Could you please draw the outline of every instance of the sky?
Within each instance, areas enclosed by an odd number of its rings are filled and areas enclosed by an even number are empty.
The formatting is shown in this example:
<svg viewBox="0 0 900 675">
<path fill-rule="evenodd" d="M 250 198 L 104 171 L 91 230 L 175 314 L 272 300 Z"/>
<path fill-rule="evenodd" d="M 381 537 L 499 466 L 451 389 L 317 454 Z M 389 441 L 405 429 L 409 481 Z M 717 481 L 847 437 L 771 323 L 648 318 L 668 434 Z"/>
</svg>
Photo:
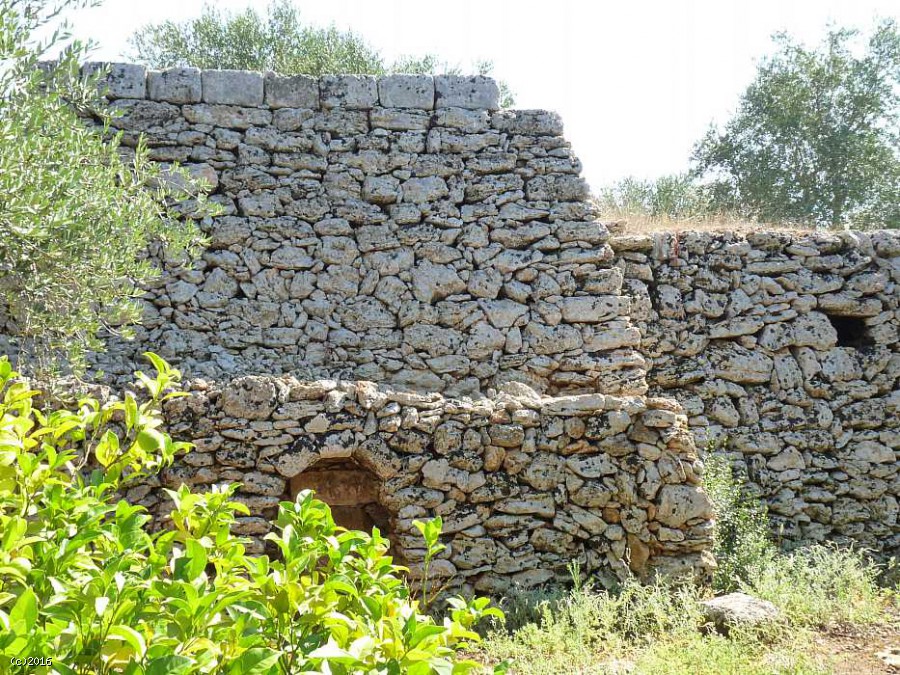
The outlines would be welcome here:
<svg viewBox="0 0 900 675">
<path fill-rule="evenodd" d="M 831 24 L 868 30 L 878 18 L 900 17 L 900 4 L 893 0 L 635 0 L 614 2 L 582 0 L 455 0 L 449 3 L 420 0 L 295 0 L 304 18 L 313 25 L 334 25 L 360 33 L 389 60 L 404 54 L 434 53 L 447 61 L 465 66 L 483 58 L 494 62 L 494 75 L 506 81 L 514 92 L 517 108 L 544 108 L 561 113 L 567 137 L 584 166 L 584 175 L 594 190 L 629 175 L 646 178 L 687 170 L 692 146 L 713 123 L 724 124 L 737 107 L 741 93 L 752 80 L 759 59 L 772 50 L 771 34 L 783 30 L 808 43 L 817 43 Z M 204 0 L 105 0 L 101 6 L 69 14 L 75 37 L 97 41 L 96 60 L 122 61 L 129 53 L 128 36 L 147 24 L 168 20 L 183 21 L 200 15 Z M 264 11 L 267 0 L 219 0 L 213 4 L 230 11 L 251 5 Z"/>
</svg>

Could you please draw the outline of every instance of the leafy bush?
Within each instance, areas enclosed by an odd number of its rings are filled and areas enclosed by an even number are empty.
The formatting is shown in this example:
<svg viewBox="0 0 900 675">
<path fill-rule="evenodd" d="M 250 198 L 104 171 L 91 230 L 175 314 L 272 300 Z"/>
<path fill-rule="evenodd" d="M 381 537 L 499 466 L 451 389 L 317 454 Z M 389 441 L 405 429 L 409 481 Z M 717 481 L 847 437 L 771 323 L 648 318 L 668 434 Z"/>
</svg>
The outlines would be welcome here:
<svg viewBox="0 0 900 675">
<path fill-rule="evenodd" d="M 770 536 L 767 510 L 763 502 L 749 493 L 746 487 L 737 480 L 727 459 L 721 456 L 710 453 L 705 460 L 704 487 L 714 507 L 716 522 L 714 546 L 713 550 L 718 566 L 715 572 L 713 583 L 716 591 L 727 592 L 735 590 L 749 579 L 753 571 L 765 567 L 774 558 L 777 550 Z"/>
<path fill-rule="evenodd" d="M 736 479 L 727 458 L 711 453 L 706 459 L 705 488 L 714 506 L 716 517 L 716 532 L 714 550 L 718 566 L 714 578 L 714 589 L 721 593 L 741 590 L 772 602 L 781 609 L 792 626 L 817 626 L 832 622 L 866 623 L 883 618 L 885 594 L 877 582 L 883 568 L 868 559 L 863 551 L 822 545 L 807 545 L 791 553 L 781 552 L 771 538 L 765 504 Z"/>
<path fill-rule="evenodd" d="M 98 336 L 103 329 L 125 333 L 141 316 L 141 285 L 160 274 L 144 255 L 150 244 L 164 244 L 170 256 L 180 256 L 198 240 L 199 230 L 191 220 L 177 218 L 171 201 L 199 188 L 183 170 L 170 169 L 171 179 L 161 166 L 148 161 L 147 147 L 123 148 L 120 135 L 111 134 L 108 117 L 97 104 L 98 77 L 81 79 L 78 64 L 87 51 L 76 42 L 63 51 L 53 69 L 37 64 L 49 48 L 58 46 L 59 34 L 42 44 L 35 44 L 35 35 L 62 7 L 81 4 L 76 0 L 0 0 L 0 212 L 0 313 L 4 332 L 16 334 L 21 366 L 42 373 L 82 366 L 85 350 L 97 350 L 103 345 Z M 102 124 L 92 130 L 82 115 L 100 116 Z M 202 195 L 196 197 L 197 215 L 204 212 Z"/>
<path fill-rule="evenodd" d="M 281 555 L 277 558 L 247 556 L 244 541 L 230 532 L 236 514 L 248 513 L 244 505 L 232 500 L 235 485 L 217 486 L 207 493 L 195 495 L 186 486 L 172 492 L 171 528 L 152 535 L 148 528 L 151 518 L 143 509 L 115 497 L 124 487 L 170 463 L 177 452 L 189 449 L 161 431 L 160 405 L 175 396 L 180 373 L 150 353 L 157 375 L 136 374 L 145 395 L 142 403 L 129 391 L 121 401 L 104 403 L 85 397 L 75 410 L 37 411 L 34 392 L 13 371 L 7 359 L 0 360 L 0 659 L 53 658 L 35 671 L 70 675 L 86 673 L 143 675 L 209 673 L 232 675 L 258 673 L 469 673 L 478 665 L 455 658 L 455 650 L 479 640 L 474 626 L 485 616 L 501 614 L 484 600 L 451 599 L 449 616 L 440 624 L 418 610 L 377 529 L 370 534 L 337 528 L 327 506 L 307 491 L 279 506 L 275 532 L 268 536 Z"/>
<path fill-rule="evenodd" d="M 843 549 L 836 546 L 812 545 L 797 550 L 791 553 L 774 556 L 766 564 L 752 568 L 744 586 L 746 592 L 771 601 L 782 610 L 792 625 L 817 627 L 832 623 L 864 624 L 884 620 L 884 610 L 890 596 L 877 583 L 881 567 L 866 558 L 863 552 L 851 549 Z"/>
<path fill-rule="evenodd" d="M 714 203 L 704 186 L 697 182 L 688 174 L 663 175 L 655 180 L 642 180 L 635 177 L 627 177 L 601 189 L 598 195 L 599 205 L 603 212 L 612 216 L 643 216 L 660 220 L 700 220 L 717 215 Z"/>
<path fill-rule="evenodd" d="M 900 102 L 900 25 L 892 18 L 877 22 L 860 50 L 859 32 L 832 26 L 817 47 L 808 47 L 784 33 L 775 35 L 776 50 L 758 63 L 756 76 L 742 95 L 736 112 L 721 130 L 713 126 L 695 146 L 692 159 L 696 176 L 711 185 L 718 200 L 733 203 L 740 212 L 767 222 L 804 223 L 832 227 L 900 227 Z"/>
</svg>

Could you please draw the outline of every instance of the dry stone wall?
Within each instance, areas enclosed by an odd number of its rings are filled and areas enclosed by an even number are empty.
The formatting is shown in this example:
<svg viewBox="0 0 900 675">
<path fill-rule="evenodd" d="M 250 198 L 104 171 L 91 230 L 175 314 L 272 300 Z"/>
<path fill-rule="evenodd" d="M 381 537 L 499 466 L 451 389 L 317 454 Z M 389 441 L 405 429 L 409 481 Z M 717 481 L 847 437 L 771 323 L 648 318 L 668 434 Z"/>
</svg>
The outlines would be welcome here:
<svg viewBox="0 0 900 675">
<path fill-rule="evenodd" d="M 262 536 L 269 530 L 279 500 L 291 498 L 298 478 L 321 472 L 334 478 L 323 485 L 326 499 L 339 493 L 351 501 L 336 503 L 338 508 L 374 500 L 360 493 L 372 488 L 382 513 L 371 518 L 391 538 L 394 555 L 409 566 L 414 578 L 420 575 L 424 543 L 411 521 L 441 515 L 447 549 L 430 571 L 457 588 L 500 596 L 513 584 L 526 588 L 568 577 L 567 565 L 577 560 L 583 570 L 609 582 L 633 572 L 644 578 L 659 573 L 706 577 L 711 569 L 711 507 L 700 485 L 702 468 L 684 417 L 674 400 L 592 394 L 543 398 L 525 385 L 507 382 L 496 396 L 473 401 L 385 388 L 370 382 L 300 381 L 290 376 L 247 376 L 212 386 L 195 381 L 190 396 L 173 400 L 166 411 L 172 433 L 194 440 L 197 448 L 158 478 L 161 485 L 174 488 L 184 483 L 198 488 L 225 481 L 241 481 L 242 487 L 235 498 L 248 506 L 252 515 L 238 518 L 235 531 L 253 537 L 252 551 L 263 550 Z M 165 495 L 152 484 L 134 488 L 128 498 L 162 514 L 169 512 Z M 353 484 L 340 484 L 344 474 L 355 477 Z"/>
<path fill-rule="evenodd" d="M 628 294 L 632 295 L 632 317 L 642 333 L 641 350 L 651 364 L 648 379 L 652 395 L 675 397 L 684 407 L 697 442 L 729 456 L 768 505 L 775 530 L 790 544 L 830 540 L 858 544 L 893 555 L 900 544 L 898 521 L 900 416 L 900 232 L 846 233 L 773 232 L 745 234 L 697 232 L 624 235 L 612 241 Z"/>
<path fill-rule="evenodd" d="M 259 551 L 279 501 L 314 486 L 348 525 L 378 525 L 390 534 L 396 554 L 416 573 L 423 554 L 411 520 L 442 515 L 448 548 L 435 570 L 461 588 L 495 594 L 564 577 L 571 560 L 602 579 L 678 571 L 708 575 L 713 521 L 696 447 L 711 441 L 734 461 L 770 507 L 776 527 L 788 542 L 834 540 L 864 544 L 885 552 L 897 552 L 900 343 L 900 237 L 896 234 L 696 233 L 616 236 L 600 221 L 555 113 L 498 109 L 498 86 L 487 78 L 413 76 L 308 78 L 182 68 L 156 72 L 121 63 L 113 66 L 107 92 L 126 151 L 143 137 L 155 162 L 181 164 L 204 181 L 223 214 L 199 220 L 209 244 L 190 267 L 154 254 L 165 273 L 146 293 L 144 319 L 134 342 L 112 340 L 94 364 L 112 382 L 126 381 L 147 348 L 161 354 L 187 374 L 190 394 L 166 410 L 174 433 L 195 441 L 198 449 L 128 496 L 163 516 L 166 487 L 238 481 L 251 514 L 236 525 Z M 194 201 L 185 201 L 184 217 L 198 217 Z"/>
<path fill-rule="evenodd" d="M 109 89 L 126 146 L 146 138 L 152 160 L 180 163 L 210 184 L 211 198 L 224 207 L 224 215 L 204 222 L 210 245 L 191 269 L 173 267 L 147 295 L 144 323 L 136 342 L 114 344 L 101 366 L 109 373 L 127 374 L 131 360 L 148 344 L 192 376 L 218 378 L 249 373 L 303 373 L 309 377 L 345 377 L 455 395 L 482 393 L 507 380 L 520 380 L 546 393 L 599 391 L 630 395 L 645 392 L 645 361 L 635 349 L 640 335 L 629 323 L 629 298 L 620 295 L 622 275 L 613 268 L 607 229 L 598 219 L 558 116 L 545 111 L 499 111 L 496 82 L 484 77 L 387 76 L 281 77 L 256 73 L 183 69 L 148 73 L 136 66 L 115 67 Z"/>
<path fill-rule="evenodd" d="M 411 521 L 441 515 L 447 549 L 431 571 L 462 589 L 499 595 L 513 584 L 527 588 L 568 576 L 571 562 L 609 582 L 626 574 L 682 573 L 706 578 L 711 568 L 712 508 L 700 485 L 703 468 L 681 410 L 672 399 L 646 399 L 645 363 L 612 250 L 555 113 L 499 110 L 497 85 L 488 78 L 410 76 L 306 78 L 181 68 L 157 73 L 119 64 L 112 69 L 108 93 L 126 149 L 144 140 L 154 161 L 180 164 L 204 180 L 223 214 L 200 221 L 209 241 L 199 260 L 187 267 L 154 254 L 166 270 L 145 296 L 144 321 L 134 342 L 113 341 L 94 364 L 115 382 L 129 379 L 142 351 L 152 349 L 180 368 L 189 379 L 190 397 L 176 400 L 166 411 L 172 433 L 196 442 L 196 450 L 127 496 L 164 517 L 169 508 L 162 487 L 205 486 L 235 480 L 252 515 L 239 519 L 237 531 L 252 538 L 252 550 L 261 551 L 279 501 L 313 486 L 345 525 L 382 527 L 415 577 L 420 571 L 423 542 Z M 199 217 L 190 199 L 181 206 L 186 217 Z"/>
</svg>

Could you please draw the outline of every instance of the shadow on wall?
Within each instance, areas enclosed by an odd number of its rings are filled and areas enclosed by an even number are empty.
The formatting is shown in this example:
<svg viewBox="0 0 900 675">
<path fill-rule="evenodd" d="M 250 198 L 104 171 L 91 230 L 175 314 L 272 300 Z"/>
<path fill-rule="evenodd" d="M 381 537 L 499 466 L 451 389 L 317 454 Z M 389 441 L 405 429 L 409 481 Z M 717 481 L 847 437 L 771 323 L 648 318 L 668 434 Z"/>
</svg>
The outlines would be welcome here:
<svg viewBox="0 0 900 675">
<path fill-rule="evenodd" d="M 379 502 L 379 494 L 382 487 L 381 481 L 370 471 L 362 467 L 351 459 L 332 459 L 317 462 L 313 467 L 294 476 L 289 482 L 289 498 L 293 501 L 302 490 L 313 490 L 317 497 L 329 505 L 336 524 L 348 529 L 369 531 L 376 526 L 385 537 L 390 538 L 392 529 L 389 511 Z M 395 546 L 391 553 L 396 554 Z"/>
</svg>

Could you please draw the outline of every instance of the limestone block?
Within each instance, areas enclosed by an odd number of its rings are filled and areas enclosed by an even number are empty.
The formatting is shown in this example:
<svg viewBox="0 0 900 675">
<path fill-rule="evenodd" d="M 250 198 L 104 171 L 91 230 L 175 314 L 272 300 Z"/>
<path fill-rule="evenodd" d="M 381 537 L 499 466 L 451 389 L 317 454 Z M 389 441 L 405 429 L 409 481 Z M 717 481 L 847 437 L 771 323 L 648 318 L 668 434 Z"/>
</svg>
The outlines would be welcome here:
<svg viewBox="0 0 900 675">
<path fill-rule="evenodd" d="M 219 401 L 219 405 L 224 413 L 231 417 L 249 419 L 265 419 L 274 411 L 277 401 L 277 390 L 271 379 L 252 375 L 235 379 L 222 393 Z"/>
<path fill-rule="evenodd" d="M 710 326 L 709 336 L 716 339 L 737 337 L 743 335 L 748 335 L 756 333 L 764 327 L 764 320 L 760 317 L 736 317 Z"/>
<path fill-rule="evenodd" d="M 806 464 L 801 453 L 794 448 L 788 448 L 767 460 L 769 468 L 775 471 L 786 471 L 792 469 L 804 469 Z"/>
<path fill-rule="evenodd" d="M 596 455 L 570 458 L 566 461 L 566 465 L 571 471 L 584 478 L 599 478 L 603 476 L 616 474 L 619 469 L 610 457 L 604 453 Z"/>
<path fill-rule="evenodd" d="M 203 70 L 202 75 L 202 97 L 204 103 L 232 105 L 250 107 L 257 107 L 263 105 L 264 93 L 264 83 L 262 74 L 257 72 L 230 70 Z"/>
<path fill-rule="evenodd" d="M 264 83 L 265 95 L 265 104 L 272 108 L 286 108 L 319 109 L 319 84 L 316 78 L 304 75 L 283 76 L 270 72 L 265 75 Z"/>
<path fill-rule="evenodd" d="M 499 110 L 499 87 L 494 79 L 483 76 L 465 76 L 444 75 L 434 77 L 435 93 L 435 108 L 457 107 L 467 109 L 476 109 Z"/>
<path fill-rule="evenodd" d="M 379 78 L 377 84 L 379 101 L 382 106 L 388 108 L 412 108 L 426 110 L 434 109 L 435 97 L 435 88 L 434 77 L 427 75 L 414 75 L 396 74 Z"/>
<path fill-rule="evenodd" d="M 884 445 L 871 441 L 863 441 L 853 445 L 852 457 L 857 460 L 874 463 L 890 463 L 895 461 L 895 451 Z"/>
<path fill-rule="evenodd" d="M 108 108 L 115 116 L 112 123 L 115 128 L 128 131 L 143 132 L 159 127 L 163 127 L 177 122 L 180 116 L 179 109 L 175 106 L 168 103 L 144 100 L 123 99 L 113 101 Z"/>
<path fill-rule="evenodd" d="M 426 303 L 433 303 L 455 294 L 460 293 L 466 288 L 466 284 L 452 267 L 432 264 L 426 261 L 414 268 L 412 272 L 412 291 L 417 300 Z"/>
<path fill-rule="evenodd" d="M 201 72 L 198 68 L 181 67 L 158 71 L 147 71 L 147 84 L 148 98 L 154 100 L 180 104 L 200 102 L 202 97 L 202 85 Z"/>
<path fill-rule="evenodd" d="M 482 300 L 479 304 L 489 322 L 496 328 L 509 328 L 525 317 L 529 311 L 527 306 L 510 300 Z"/>
<path fill-rule="evenodd" d="M 543 136 L 560 136 L 564 133 L 562 120 L 558 113 L 542 110 L 505 110 L 494 114 L 491 118 L 491 126 L 497 130 L 512 134 Z"/>
<path fill-rule="evenodd" d="M 793 344 L 797 346 L 807 346 L 819 349 L 829 349 L 837 343 L 837 332 L 825 315 L 819 312 L 811 312 L 797 318 L 792 324 Z"/>
<path fill-rule="evenodd" d="M 431 116 L 425 111 L 400 108 L 373 108 L 370 113 L 370 121 L 373 129 L 388 129 L 394 131 L 428 131 Z"/>
<path fill-rule="evenodd" d="M 707 600 L 701 602 L 707 620 L 713 624 L 720 633 L 727 634 L 732 627 L 737 626 L 745 627 L 758 625 L 762 623 L 776 621 L 781 617 L 781 613 L 773 603 L 740 592 L 736 592 Z"/>
<path fill-rule="evenodd" d="M 111 99 L 142 99 L 146 97 L 147 91 L 147 71 L 144 66 L 125 63 L 111 63 L 95 62 L 82 65 L 82 73 L 87 77 L 108 69 L 108 74 L 99 81 L 101 92 Z"/>
<path fill-rule="evenodd" d="M 402 186 L 402 197 L 404 202 L 417 203 L 425 203 L 441 199 L 449 195 L 449 191 L 446 183 L 444 179 L 437 176 L 431 176 L 422 178 L 412 178 L 404 182 Z"/>
<path fill-rule="evenodd" d="M 338 313 L 340 319 L 344 326 L 353 331 L 359 332 L 381 328 L 393 328 L 396 324 L 396 318 L 393 313 L 389 311 L 387 307 L 377 299 L 368 297 L 357 297 L 343 304 Z"/>
<path fill-rule="evenodd" d="M 700 487 L 686 485 L 664 485 L 661 489 L 658 498 L 659 502 L 655 519 L 669 527 L 680 528 L 689 521 L 698 518 L 708 519 L 713 517 L 712 506 L 707 496 Z"/>
<path fill-rule="evenodd" d="M 166 286 L 166 292 L 174 304 L 184 304 L 190 301 L 198 291 L 198 287 L 194 284 L 179 280 Z"/>
<path fill-rule="evenodd" d="M 369 109 L 376 106 L 379 102 L 377 85 L 375 77 L 363 75 L 326 75 L 319 78 L 320 101 L 322 107 L 327 109 L 340 107 L 351 110 Z"/>
<path fill-rule="evenodd" d="M 568 325 L 548 326 L 532 321 L 527 324 L 524 330 L 525 339 L 534 352 L 539 355 L 556 354 L 580 348 L 583 343 L 583 336 L 577 328 Z"/>
<path fill-rule="evenodd" d="M 770 380 L 774 365 L 772 359 L 763 353 L 753 351 L 737 345 L 718 346 L 707 351 L 714 375 L 733 382 L 742 383 L 764 383 Z"/>
<path fill-rule="evenodd" d="M 598 221 L 581 222 L 579 221 L 562 221 L 556 223 L 554 235 L 562 242 L 582 241 L 591 244 L 603 243 L 608 240 L 609 235 L 606 226 L 602 223 Z"/>
<path fill-rule="evenodd" d="M 550 235 L 551 231 L 550 227 L 544 224 L 537 223 L 525 225 L 517 224 L 516 227 L 508 229 L 498 229 L 492 230 L 490 237 L 492 241 L 495 241 L 508 248 L 522 248 L 529 245 Z"/>
<path fill-rule="evenodd" d="M 491 564 L 496 560 L 497 550 L 497 543 L 491 538 L 481 538 L 471 539 L 467 537 L 457 537 L 453 543 L 453 550 L 452 561 L 458 569 L 472 569 Z"/>
<path fill-rule="evenodd" d="M 490 357 L 494 351 L 503 349 L 506 343 L 506 337 L 502 332 L 485 322 L 477 322 L 469 332 L 469 337 L 466 344 L 466 351 L 469 357 L 473 359 L 485 359 Z"/>
<path fill-rule="evenodd" d="M 393 203 L 398 201 L 400 196 L 399 180 L 390 176 L 368 176 L 364 181 L 362 189 L 362 198 L 370 202 L 381 205 Z M 377 250 L 374 246 L 362 250 Z M 396 242 L 395 237 L 392 241 Z"/>
<path fill-rule="evenodd" d="M 620 297 L 615 296 L 580 296 L 563 298 L 559 303 L 563 321 L 570 323 L 599 323 L 618 316 L 622 313 Z"/>
<path fill-rule="evenodd" d="M 616 492 L 603 482 L 595 480 L 588 480 L 582 482 L 580 486 L 571 492 L 570 499 L 573 503 L 586 509 L 590 509 L 601 508 L 607 506 Z M 610 533 L 610 529 L 607 529 L 606 534 L 607 538 L 613 539 Z"/>
<path fill-rule="evenodd" d="M 498 424 L 492 426 L 488 429 L 488 433 L 493 444 L 505 448 L 514 448 L 522 445 L 525 439 L 525 430 L 519 425 Z"/>
<path fill-rule="evenodd" d="M 291 270 L 308 269 L 314 265 L 314 261 L 305 248 L 288 245 L 282 245 L 272 252 L 270 258 L 270 263 L 274 268 Z"/>
<path fill-rule="evenodd" d="M 540 175 L 530 179 L 526 186 L 526 195 L 529 200 L 552 201 L 580 201 L 586 199 L 589 195 L 589 189 L 584 179 L 576 175 Z"/>
<path fill-rule="evenodd" d="M 258 472 L 251 472 L 242 475 L 242 490 L 252 494 L 277 497 L 283 494 L 285 490 L 285 482 L 284 478 L 275 475 Z"/>
<path fill-rule="evenodd" d="M 535 458 L 522 474 L 523 480 L 537 490 L 552 490 L 562 481 L 564 464 L 561 458 L 555 455 L 548 453 L 538 453 Z"/>
</svg>

